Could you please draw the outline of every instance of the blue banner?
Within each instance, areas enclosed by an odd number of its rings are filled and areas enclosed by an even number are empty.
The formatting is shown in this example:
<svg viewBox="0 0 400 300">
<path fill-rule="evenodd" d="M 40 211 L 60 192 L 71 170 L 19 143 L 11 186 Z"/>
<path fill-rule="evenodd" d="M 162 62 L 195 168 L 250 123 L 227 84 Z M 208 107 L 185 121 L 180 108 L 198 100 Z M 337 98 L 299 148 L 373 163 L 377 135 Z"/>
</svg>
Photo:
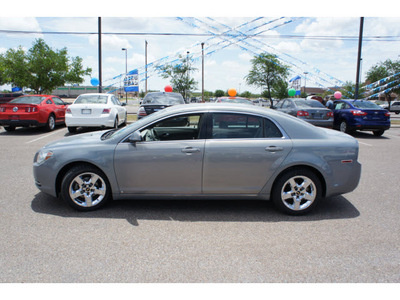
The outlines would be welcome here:
<svg viewBox="0 0 400 300">
<path fill-rule="evenodd" d="M 124 79 L 124 91 L 127 92 L 138 92 L 139 90 L 139 79 L 138 70 L 136 69 L 127 73 L 127 75 Z"/>
<path fill-rule="evenodd" d="M 12 90 L 12 92 L 15 92 L 22 91 L 22 88 L 18 87 L 13 87 Z"/>
</svg>

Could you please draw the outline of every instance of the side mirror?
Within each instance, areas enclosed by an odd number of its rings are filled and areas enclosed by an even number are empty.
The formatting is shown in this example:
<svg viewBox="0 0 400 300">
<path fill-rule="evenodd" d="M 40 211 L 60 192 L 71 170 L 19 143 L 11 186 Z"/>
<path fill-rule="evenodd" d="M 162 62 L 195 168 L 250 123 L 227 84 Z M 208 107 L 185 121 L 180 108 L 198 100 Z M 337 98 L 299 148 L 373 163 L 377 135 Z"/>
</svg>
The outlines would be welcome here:
<svg viewBox="0 0 400 300">
<path fill-rule="evenodd" d="M 139 131 L 136 131 L 132 133 L 128 139 L 128 140 L 130 143 L 134 143 L 142 141 L 142 138 Z"/>
<path fill-rule="evenodd" d="M 124 101 L 122 104 L 121 102 L 121 106 L 126 106 L 126 103 Z"/>
</svg>

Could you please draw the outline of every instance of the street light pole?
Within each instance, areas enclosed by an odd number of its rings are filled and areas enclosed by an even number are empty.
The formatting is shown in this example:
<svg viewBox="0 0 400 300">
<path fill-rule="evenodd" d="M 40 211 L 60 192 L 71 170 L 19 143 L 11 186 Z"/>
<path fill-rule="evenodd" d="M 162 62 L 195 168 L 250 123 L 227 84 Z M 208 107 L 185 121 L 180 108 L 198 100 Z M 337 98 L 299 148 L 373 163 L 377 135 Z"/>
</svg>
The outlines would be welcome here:
<svg viewBox="0 0 400 300">
<path fill-rule="evenodd" d="M 147 94 L 147 76 L 148 78 L 147 71 L 147 47 L 148 43 L 146 39 L 145 42 L 145 94 Z"/>
<path fill-rule="evenodd" d="M 126 70 L 125 75 L 125 79 L 127 76 L 127 48 L 122 48 L 122 51 L 125 51 L 125 70 L 126 68 L 125 72 Z M 127 102 L 127 92 L 125 92 L 126 96 L 126 104 Z M 124 85 L 125 87 L 125 83 L 124 81 Z"/>
<path fill-rule="evenodd" d="M 308 73 L 309 72 L 304 72 L 305 76 L 305 83 L 304 88 L 304 92 L 307 98 L 306 87 L 306 76 Z"/>
</svg>

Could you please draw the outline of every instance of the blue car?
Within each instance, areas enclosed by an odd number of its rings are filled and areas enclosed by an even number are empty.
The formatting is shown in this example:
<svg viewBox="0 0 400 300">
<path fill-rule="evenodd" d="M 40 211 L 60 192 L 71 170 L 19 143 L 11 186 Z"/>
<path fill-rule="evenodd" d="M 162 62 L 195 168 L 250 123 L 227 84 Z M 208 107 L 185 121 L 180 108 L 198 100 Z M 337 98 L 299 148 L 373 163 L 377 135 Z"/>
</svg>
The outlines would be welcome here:
<svg viewBox="0 0 400 300">
<path fill-rule="evenodd" d="M 334 118 L 334 128 L 346 133 L 350 133 L 357 130 L 364 131 L 372 131 L 375 136 L 379 136 L 383 135 L 384 131 L 390 129 L 390 114 L 388 110 L 384 109 L 369 101 L 361 100 L 335 100 L 333 110 Z"/>
</svg>

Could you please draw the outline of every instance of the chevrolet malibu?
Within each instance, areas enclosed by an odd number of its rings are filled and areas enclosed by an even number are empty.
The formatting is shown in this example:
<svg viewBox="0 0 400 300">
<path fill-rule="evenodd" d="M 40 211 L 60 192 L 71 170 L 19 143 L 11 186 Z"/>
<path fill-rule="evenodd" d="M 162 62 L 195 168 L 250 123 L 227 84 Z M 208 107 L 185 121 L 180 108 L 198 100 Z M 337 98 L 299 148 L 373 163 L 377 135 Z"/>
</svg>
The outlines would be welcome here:
<svg viewBox="0 0 400 300">
<path fill-rule="evenodd" d="M 62 199 L 73 208 L 82 211 L 94 210 L 101 207 L 111 200 L 128 199 L 249 199 L 272 200 L 278 209 L 288 214 L 299 215 L 309 212 L 324 198 L 353 191 L 359 183 L 361 168 L 358 158 L 358 141 L 351 136 L 334 130 L 316 127 L 304 121 L 283 113 L 254 106 L 237 104 L 186 104 L 166 108 L 123 128 L 71 136 L 49 144 L 38 151 L 34 157 L 33 170 L 36 186 L 43 192 Z"/>
</svg>

